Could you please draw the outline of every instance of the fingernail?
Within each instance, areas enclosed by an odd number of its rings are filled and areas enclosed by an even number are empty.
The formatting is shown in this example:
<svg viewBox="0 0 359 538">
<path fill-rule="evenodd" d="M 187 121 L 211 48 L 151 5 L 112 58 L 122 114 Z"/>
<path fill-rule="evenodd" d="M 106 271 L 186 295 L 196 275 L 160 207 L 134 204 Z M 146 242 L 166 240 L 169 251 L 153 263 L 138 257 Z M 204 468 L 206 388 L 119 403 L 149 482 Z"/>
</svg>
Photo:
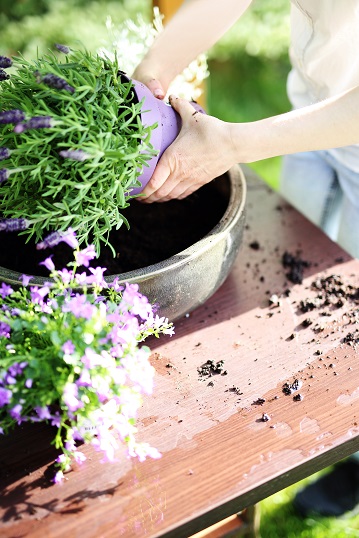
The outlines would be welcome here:
<svg viewBox="0 0 359 538">
<path fill-rule="evenodd" d="M 164 97 L 164 93 L 159 89 L 155 89 L 154 92 L 154 96 L 157 98 L 162 98 Z"/>
</svg>

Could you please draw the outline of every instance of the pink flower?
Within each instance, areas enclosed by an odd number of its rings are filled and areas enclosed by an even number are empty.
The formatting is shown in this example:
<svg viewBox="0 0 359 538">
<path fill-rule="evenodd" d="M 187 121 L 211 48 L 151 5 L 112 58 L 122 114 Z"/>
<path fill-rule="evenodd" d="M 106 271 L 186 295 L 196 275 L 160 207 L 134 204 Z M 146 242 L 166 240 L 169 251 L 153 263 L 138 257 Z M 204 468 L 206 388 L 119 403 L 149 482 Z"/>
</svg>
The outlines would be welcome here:
<svg viewBox="0 0 359 538">
<path fill-rule="evenodd" d="M 51 255 L 42 262 L 41 261 L 39 265 L 44 265 L 49 271 L 53 271 L 55 268 L 55 266 L 52 260 L 53 255 Z"/>
<path fill-rule="evenodd" d="M 0 292 L 0 296 L 3 298 L 4 298 L 12 293 L 13 293 L 13 289 L 8 285 L 4 283 L 1 284 Z"/>
<path fill-rule="evenodd" d="M 78 265 L 81 266 L 89 267 L 89 265 L 90 261 L 96 257 L 96 254 L 95 249 L 93 245 L 89 245 L 89 246 L 82 250 L 74 252 L 75 259 Z"/>
</svg>

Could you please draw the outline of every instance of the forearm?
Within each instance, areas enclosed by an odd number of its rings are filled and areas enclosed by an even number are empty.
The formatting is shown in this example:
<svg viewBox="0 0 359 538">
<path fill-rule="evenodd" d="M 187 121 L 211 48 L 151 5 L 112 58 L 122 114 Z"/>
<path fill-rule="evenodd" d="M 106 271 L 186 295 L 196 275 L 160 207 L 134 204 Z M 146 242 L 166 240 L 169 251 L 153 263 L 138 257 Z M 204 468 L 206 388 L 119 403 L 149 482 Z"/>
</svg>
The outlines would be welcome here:
<svg viewBox="0 0 359 538">
<path fill-rule="evenodd" d="M 238 162 L 252 162 L 275 156 L 307 151 L 311 151 L 327 149 L 359 143 L 359 86 L 340 95 L 312 105 L 280 115 L 246 124 L 230 124 L 231 136 L 237 156 Z"/>
<path fill-rule="evenodd" d="M 168 84 L 192 61 L 200 54 L 208 50 L 230 28 L 249 6 L 252 0 L 186 0 L 172 19 L 166 24 L 164 29 L 158 36 L 143 60 L 144 63 L 149 62 L 161 81 Z"/>
</svg>

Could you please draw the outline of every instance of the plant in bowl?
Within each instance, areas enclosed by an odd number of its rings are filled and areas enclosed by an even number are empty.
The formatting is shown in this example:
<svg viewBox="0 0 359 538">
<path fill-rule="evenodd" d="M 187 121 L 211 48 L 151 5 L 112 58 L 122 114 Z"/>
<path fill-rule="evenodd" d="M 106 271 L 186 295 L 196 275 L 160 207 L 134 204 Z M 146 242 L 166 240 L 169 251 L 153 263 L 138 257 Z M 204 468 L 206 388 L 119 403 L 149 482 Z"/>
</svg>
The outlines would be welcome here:
<svg viewBox="0 0 359 538">
<path fill-rule="evenodd" d="M 99 253 L 101 242 L 108 243 L 109 230 L 119 228 L 126 219 L 121 213 L 134 195 L 131 190 L 142 185 L 138 179 L 147 163 L 157 152 L 150 143 L 151 133 L 157 122 L 147 125 L 141 120 L 142 103 L 137 99 L 132 82 L 121 73 L 116 58 L 110 60 L 86 51 L 73 51 L 66 47 L 59 46 L 64 53 L 65 60 L 61 62 L 55 53 L 49 53 L 31 63 L 20 57 L 9 59 L 2 56 L 2 63 L 12 64 L 16 71 L 10 76 L 3 70 L 3 81 L 0 88 L 0 155 L 3 163 L 0 172 L 0 212 L 4 218 L 3 227 L 8 224 L 11 230 L 19 218 L 25 233 L 39 241 L 51 230 L 63 231 L 70 227 L 77 233 L 79 243 L 93 243 Z"/>
<path fill-rule="evenodd" d="M 49 271 L 52 280 L 41 286 L 31 285 L 31 277 L 23 276 L 23 285 L 14 289 L 6 283 L 0 284 L 0 433 L 8 433 L 17 423 L 46 421 L 55 427 L 54 444 L 61 452 L 57 459 L 57 471 L 53 481 L 60 482 L 73 461 L 81 464 L 86 458 L 79 448 L 80 442 L 91 443 L 96 449 L 104 451 L 105 460 L 114 461 L 118 439 L 127 445 L 129 456 L 136 456 L 142 461 L 148 456 L 156 458 L 160 456 L 157 450 L 145 443 L 137 443 L 135 439 L 135 423 L 137 410 L 141 404 L 141 395 L 152 391 L 154 370 L 149 361 L 150 348 L 141 344 L 149 335 L 173 334 L 172 324 L 156 315 L 153 307 L 133 283 L 121 287 L 116 280 L 109 286 L 103 279 L 104 267 L 89 268 L 90 261 L 96 256 L 92 245 L 80 250 L 73 230 L 52 233 L 45 241 L 53 243 L 65 242 L 74 249 L 74 260 L 61 270 L 56 270 L 51 255 L 42 262 Z"/>
<path fill-rule="evenodd" d="M 141 291 L 153 303 L 158 303 L 161 315 L 175 320 L 204 302 L 221 285 L 228 273 L 240 246 L 244 220 L 245 182 L 239 167 L 203 187 L 184 200 L 175 200 L 162 204 L 140 204 L 135 200 L 151 176 L 155 166 L 163 151 L 176 137 L 181 126 L 180 117 L 169 105 L 155 98 L 145 85 L 129 79 L 121 72 L 116 51 L 111 54 L 72 50 L 61 45 L 59 53 L 50 53 L 30 63 L 20 56 L 13 59 L 13 71 L 8 75 L 11 60 L 4 56 L 0 87 L 0 240 L 3 247 L 0 253 L 0 277 L 12 286 L 25 273 L 34 275 L 33 283 L 41 285 L 47 275 L 38 269 L 39 258 L 36 246 L 49 231 L 66 231 L 70 227 L 75 231 L 80 244 L 95 246 L 99 264 L 107 267 L 108 273 L 105 277 L 108 284 L 116 278 L 123 282 L 138 283 Z M 61 249 L 54 249 L 55 266 L 65 266 L 68 260 Z M 205 272 L 209 278 L 200 277 Z"/>
</svg>

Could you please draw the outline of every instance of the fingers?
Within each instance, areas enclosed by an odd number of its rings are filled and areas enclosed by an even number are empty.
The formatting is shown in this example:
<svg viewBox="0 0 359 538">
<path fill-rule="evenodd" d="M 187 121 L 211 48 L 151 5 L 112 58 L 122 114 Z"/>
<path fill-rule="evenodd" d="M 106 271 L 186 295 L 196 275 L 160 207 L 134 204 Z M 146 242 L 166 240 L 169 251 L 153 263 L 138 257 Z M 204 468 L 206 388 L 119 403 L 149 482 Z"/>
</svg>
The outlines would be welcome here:
<svg viewBox="0 0 359 538">
<path fill-rule="evenodd" d="M 153 79 L 149 80 L 147 84 L 146 84 L 149 89 L 156 98 L 163 100 L 165 96 L 165 92 L 163 88 L 161 83 L 156 79 Z"/>
<path fill-rule="evenodd" d="M 150 180 L 143 191 L 142 190 L 142 195 L 139 199 L 139 201 L 150 203 L 157 201 L 159 197 L 158 192 L 161 187 L 165 184 L 169 177 L 171 173 L 171 169 L 167 160 L 165 154 L 164 154 L 158 163 L 154 172 Z"/>
</svg>

